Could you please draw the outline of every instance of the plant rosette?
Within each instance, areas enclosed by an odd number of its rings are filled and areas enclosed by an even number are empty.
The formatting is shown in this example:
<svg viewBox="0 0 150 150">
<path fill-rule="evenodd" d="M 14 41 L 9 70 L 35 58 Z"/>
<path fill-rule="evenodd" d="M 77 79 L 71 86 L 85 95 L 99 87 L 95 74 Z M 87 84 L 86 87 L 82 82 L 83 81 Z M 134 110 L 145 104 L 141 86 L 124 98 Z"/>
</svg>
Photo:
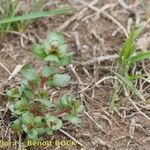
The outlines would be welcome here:
<svg viewBox="0 0 150 150">
<path fill-rule="evenodd" d="M 73 54 L 68 52 L 68 48 L 66 44 L 65 45 L 65 41 L 64 38 L 62 34 L 58 32 L 53 32 L 49 34 L 47 38 L 43 43 L 42 45 L 36 44 L 38 43 L 33 44 L 32 51 L 33 53 L 37 58 L 46 62 L 50 62 L 56 65 L 61 66 L 65 66 L 69 64 L 71 60 L 72 56 L 72 55 Z"/>
</svg>

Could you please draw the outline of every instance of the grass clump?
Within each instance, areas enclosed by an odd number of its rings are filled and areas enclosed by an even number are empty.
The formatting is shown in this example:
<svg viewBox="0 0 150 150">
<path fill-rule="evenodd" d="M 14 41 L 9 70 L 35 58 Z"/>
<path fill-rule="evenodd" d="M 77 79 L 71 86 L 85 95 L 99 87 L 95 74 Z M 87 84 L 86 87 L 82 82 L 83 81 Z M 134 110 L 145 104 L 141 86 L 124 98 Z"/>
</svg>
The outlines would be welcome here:
<svg viewBox="0 0 150 150">
<path fill-rule="evenodd" d="M 69 75 L 65 73 L 59 72 L 59 67 L 64 68 L 70 63 L 72 54 L 68 52 L 67 46 L 65 43 L 64 38 L 62 34 L 58 32 L 49 33 L 47 38 L 42 45 L 34 43 L 32 48 L 33 54 L 43 62 L 45 62 L 45 65 L 41 71 L 37 72 L 31 65 L 27 64 L 22 67 L 21 73 L 23 80 L 17 88 L 13 88 L 7 91 L 10 109 L 15 115 L 17 119 L 12 123 L 11 128 L 15 131 L 19 133 L 26 133 L 27 139 L 37 140 L 41 138 L 45 134 L 52 135 L 54 131 L 55 131 L 61 128 L 64 120 L 67 120 L 74 124 L 78 125 L 81 121 L 78 114 L 83 111 L 83 105 L 80 100 L 77 99 L 74 95 L 70 94 L 66 94 L 59 98 L 58 102 L 54 102 L 49 99 L 51 94 L 49 91 L 50 88 L 62 88 L 67 85 L 70 79 Z"/>
<path fill-rule="evenodd" d="M 138 49 L 135 47 L 135 43 L 136 39 L 138 36 L 142 31 L 142 27 L 135 27 L 131 32 L 128 37 L 123 46 L 121 49 L 119 56 L 117 70 L 116 72 L 113 72 L 118 78 L 121 81 L 116 81 L 115 83 L 114 90 L 115 88 L 114 93 L 112 97 L 111 104 L 113 107 L 118 100 L 118 97 L 121 93 L 123 87 L 124 87 L 131 93 L 135 94 L 143 100 L 145 100 L 145 99 L 141 93 L 136 87 L 134 84 L 136 79 L 138 79 L 144 75 L 137 75 L 132 72 L 133 68 L 136 64 L 138 62 L 142 61 L 142 60 L 150 58 L 150 52 L 148 51 L 142 51 Z"/>
</svg>

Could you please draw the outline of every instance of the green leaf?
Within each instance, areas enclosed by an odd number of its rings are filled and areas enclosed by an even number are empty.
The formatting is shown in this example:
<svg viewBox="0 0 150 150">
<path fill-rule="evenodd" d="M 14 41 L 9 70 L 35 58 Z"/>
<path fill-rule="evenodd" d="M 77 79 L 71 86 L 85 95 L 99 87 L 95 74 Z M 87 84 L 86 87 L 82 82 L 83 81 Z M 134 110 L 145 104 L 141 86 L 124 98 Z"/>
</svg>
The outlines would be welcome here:
<svg viewBox="0 0 150 150">
<path fill-rule="evenodd" d="M 29 84 L 28 80 L 24 79 L 23 81 L 22 79 L 21 85 L 22 89 L 29 88 Z"/>
<path fill-rule="evenodd" d="M 39 78 L 36 72 L 31 66 L 27 64 L 28 65 L 24 65 L 21 71 L 22 76 L 26 79 L 30 81 L 33 81 L 37 83 L 39 79 Z"/>
<path fill-rule="evenodd" d="M 50 45 L 54 42 L 56 42 L 56 43 L 58 47 L 64 44 L 65 40 L 64 42 L 64 36 L 59 32 L 51 32 L 53 33 L 49 33 L 47 39 L 47 40 Z"/>
<path fill-rule="evenodd" d="M 29 130 L 27 126 L 23 124 L 22 126 L 21 126 L 24 132 L 27 133 L 28 133 Z"/>
<path fill-rule="evenodd" d="M 47 40 L 46 39 L 43 43 L 43 47 L 46 54 L 48 55 L 50 53 L 51 49 L 51 47 Z"/>
<path fill-rule="evenodd" d="M 78 124 L 82 121 L 81 120 L 78 116 L 71 114 L 66 114 L 65 117 L 65 119 L 72 123 L 77 125 Z"/>
<path fill-rule="evenodd" d="M 60 104 L 65 107 L 68 106 L 69 103 L 68 102 L 67 96 L 65 95 L 63 96 L 62 96 L 60 100 Z"/>
<path fill-rule="evenodd" d="M 139 74 L 135 75 L 129 75 L 128 79 L 129 77 L 129 80 L 133 81 L 134 80 L 139 79 L 145 76 L 144 74 Z"/>
<path fill-rule="evenodd" d="M 49 135 L 53 135 L 53 130 L 52 129 L 48 127 L 46 130 L 46 133 Z"/>
<path fill-rule="evenodd" d="M 50 82 L 50 86 L 51 85 L 55 87 L 63 87 L 67 85 L 70 80 L 70 76 L 67 74 L 55 74 Z"/>
<path fill-rule="evenodd" d="M 26 111 L 22 110 L 15 110 L 15 112 L 14 110 L 15 114 L 20 115 L 24 113 Z"/>
<path fill-rule="evenodd" d="M 17 101 L 14 105 L 14 109 L 16 114 L 20 115 L 23 114 L 27 109 L 28 111 L 29 105 L 29 104 L 27 100 L 22 98 L 21 100 Z"/>
<path fill-rule="evenodd" d="M 40 116 L 36 116 L 34 119 L 34 123 L 36 126 L 37 127 L 41 127 L 43 124 L 43 120 L 41 119 L 44 119 Z"/>
<path fill-rule="evenodd" d="M 53 106 L 51 101 L 46 99 L 41 99 L 38 101 L 42 102 L 40 103 L 50 108 L 51 107 Z"/>
<path fill-rule="evenodd" d="M 47 55 L 41 45 L 34 43 L 32 46 L 32 52 L 38 59 L 43 60 Z"/>
<path fill-rule="evenodd" d="M 84 107 L 81 101 L 77 100 L 75 96 L 71 94 L 72 95 L 65 95 L 61 97 L 59 105 L 60 107 L 60 109 L 68 108 L 70 113 L 75 114 L 82 112 L 84 109 Z"/>
<path fill-rule="evenodd" d="M 68 47 L 65 43 L 64 45 L 59 46 L 59 50 L 58 54 L 59 52 L 59 57 L 61 57 L 65 56 L 68 52 L 67 53 L 68 49 Z"/>
<path fill-rule="evenodd" d="M 77 114 L 78 113 L 79 113 L 83 111 L 84 109 L 84 105 L 82 105 L 79 101 L 79 103 L 75 110 Z"/>
<path fill-rule="evenodd" d="M 47 61 L 59 63 L 59 58 L 55 55 L 49 55 L 43 60 Z"/>
<path fill-rule="evenodd" d="M 38 135 L 41 135 L 45 133 L 46 131 L 46 129 L 44 128 L 36 128 L 36 129 L 38 133 Z"/>
<path fill-rule="evenodd" d="M 27 133 L 27 138 L 30 139 L 34 140 L 38 139 L 38 131 L 36 129 L 32 129 L 31 131 Z"/>
<path fill-rule="evenodd" d="M 128 59 L 130 57 L 131 53 L 133 50 L 133 46 L 134 42 L 133 44 L 134 40 L 134 31 L 132 31 L 128 38 L 124 44 L 124 45 L 119 56 L 120 56 L 120 61 L 122 62 L 124 60 Z"/>
<path fill-rule="evenodd" d="M 62 124 L 62 120 L 61 120 L 57 117 L 53 115 L 46 114 L 45 118 L 46 122 L 50 129 L 51 128 L 53 130 L 57 130 L 61 128 Z"/>
<path fill-rule="evenodd" d="M 132 31 L 124 44 L 124 45 L 119 56 L 121 57 L 118 59 L 122 60 L 126 60 L 127 59 L 128 60 L 131 56 L 135 50 L 136 49 L 132 46 L 134 46 L 134 42 L 137 37 L 141 32 L 143 29 L 142 27 L 135 27 Z"/>
<path fill-rule="evenodd" d="M 22 93 L 21 89 L 14 88 L 10 90 L 5 91 L 7 92 L 6 93 L 9 98 L 9 100 L 14 100 L 21 97 Z"/>
<path fill-rule="evenodd" d="M 21 124 L 20 120 L 18 119 L 16 120 L 15 120 L 11 126 L 12 129 L 17 132 L 20 131 L 18 132 L 22 131 Z"/>
<path fill-rule="evenodd" d="M 57 72 L 56 68 L 47 66 L 45 66 L 42 70 L 42 76 L 47 77 L 56 73 Z"/>
<path fill-rule="evenodd" d="M 145 59 L 150 59 L 150 52 L 148 51 L 144 51 L 146 52 L 140 52 L 136 54 L 136 55 L 131 57 L 131 62 L 129 63 L 133 64 L 139 61 L 141 61 Z"/>
<path fill-rule="evenodd" d="M 34 96 L 31 90 L 27 88 L 26 87 L 23 91 L 23 92 L 27 97 L 28 98 L 33 99 L 34 97 Z"/>
<path fill-rule="evenodd" d="M 25 112 L 22 116 L 22 121 L 24 125 L 34 125 L 34 118 L 33 114 L 29 112 Z"/>
<path fill-rule="evenodd" d="M 72 57 L 72 55 L 68 55 L 66 56 L 65 54 L 64 56 L 59 58 L 59 62 L 58 65 L 60 66 L 64 66 L 68 65 L 71 61 Z"/>
</svg>

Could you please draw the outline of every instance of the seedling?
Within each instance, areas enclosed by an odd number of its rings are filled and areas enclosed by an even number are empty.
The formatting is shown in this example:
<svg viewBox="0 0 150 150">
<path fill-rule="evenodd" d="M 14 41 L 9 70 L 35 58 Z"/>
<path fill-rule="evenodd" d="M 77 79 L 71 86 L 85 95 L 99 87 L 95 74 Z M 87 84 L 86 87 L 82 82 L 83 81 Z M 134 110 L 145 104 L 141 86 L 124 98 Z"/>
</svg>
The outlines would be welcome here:
<svg viewBox="0 0 150 150">
<path fill-rule="evenodd" d="M 65 66 L 70 62 L 72 55 L 72 53 L 68 53 L 67 50 L 68 49 L 66 44 L 65 43 L 64 38 L 60 33 L 56 32 L 54 33 L 49 34 L 47 38 L 44 42 L 43 45 L 35 44 L 33 44 L 33 46 L 32 50 L 34 54 L 35 54 L 37 58 L 46 62 L 50 62 L 54 64 L 54 65 Z"/>
<path fill-rule="evenodd" d="M 61 97 L 58 102 L 52 102 L 49 98 L 51 94 L 49 92 L 49 88 L 58 88 L 66 86 L 70 79 L 69 74 L 59 73 L 59 66 L 64 67 L 70 63 L 72 54 L 69 53 L 62 34 L 57 32 L 54 32 L 49 34 L 47 38 L 42 45 L 35 43 L 33 45 L 32 51 L 35 56 L 46 63 L 45 67 L 41 71 L 37 73 L 37 72 L 32 66 L 28 64 L 23 66 L 21 73 L 23 80 L 17 88 L 13 88 L 7 91 L 10 109 L 12 113 L 16 115 L 17 119 L 13 122 L 11 126 L 13 130 L 19 133 L 26 133 L 28 139 L 37 140 L 42 137 L 42 135 L 46 134 L 52 135 L 54 131 L 59 130 L 62 126 L 65 119 L 76 125 L 80 123 L 79 113 L 83 111 L 84 107 L 80 100 L 79 100 L 73 95 L 66 94 Z"/>
<path fill-rule="evenodd" d="M 123 83 L 124 85 L 130 92 L 133 91 L 133 93 L 137 95 L 142 99 L 144 100 L 144 98 L 142 94 L 140 92 L 134 85 L 134 80 L 139 78 L 143 75 L 136 75 L 131 73 L 134 65 L 138 62 L 143 60 L 146 59 L 150 58 L 150 53 L 149 51 L 145 51 L 141 52 L 141 51 L 136 49 L 134 44 L 137 37 L 141 32 L 142 30 L 142 28 L 137 28 L 133 29 L 123 46 L 120 52 L 119 59 L 118 58 L 118 63 L 117 72 L 114 72 Z M 121 89 L 122 85 L 117 81 L 115 84 L 115 90 L 112 101 L 111 102 L 113 106 L 114 104 L 114 103 L 117 99 L 118 95 L 120 95 L 121 91 Z"/>
</svg>

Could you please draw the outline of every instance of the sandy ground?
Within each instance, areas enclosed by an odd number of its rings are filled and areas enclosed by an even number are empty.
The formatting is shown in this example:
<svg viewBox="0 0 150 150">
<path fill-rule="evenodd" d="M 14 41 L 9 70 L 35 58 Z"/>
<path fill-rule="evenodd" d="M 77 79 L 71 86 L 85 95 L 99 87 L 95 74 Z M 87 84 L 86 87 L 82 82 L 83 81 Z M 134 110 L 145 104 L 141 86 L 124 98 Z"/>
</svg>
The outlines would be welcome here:
<svg viewBox="0 0 150 150">
<path fill-rule="evenodd" d="M 49 8 L 58 8 L 69 5 L 77 10 L 74 14 L 49 18 L 42 18 L 35 21 L 28 28 L 25 33 L 8 33 L 2 44 L 0 51 L 0 63 L 4 65 L 0 67 L 0 100 L 1 104 L 0 109 L 0 114 L 2 119 L 0 122 L 0 136 L 5 139 L 18 140 L 18 136 L 14 134 L 8 129 L 8 124 L 15 118 L 11 117 L 9 110 L 5 111 L 7 100 L 3 92 L 6 88 L 20 81 L 20 76 L 18 73 L 8 84 L 7 80 L 10 75 L 8 71 L 12 72 L 18 64 L 32 63 L 36 67 L 40 66 L 40 64 L 31 53 L 31 40 L 41 42 L 43 38 L 45 38 L 48 32 L 55 31 L 62 31 L 65 36 L 71 52 L 74 52 L 74 57 L 72 63 L 72 67 L 68 67 L 68 70 L 72 77 L 69 86 L 60 91 L 56 91 L 60 94 L 70 91 L 74 91 L 83 102 L 85 106 L 85 111 L 82 115 L 81 113 L 82 121 L 80 128 L 70 124 L 64 125 L 63 130 L 78 141 L 77 142 L 76 146 L 66 147 L 48 147 L 44 149 L 51 150 L 55 149 L 60 150 L 82 150 L 86 149 L 91 150 L 150 150 L 150 120 L 147 119 L 137 111 L 130 101 L 123 94 L 121 95 L 117 104 L 112 111 L 110 107 L 110 98 L 112 94 L 114 81 L 111 77 L 106 80 L 104 78 L 111 76 L 110 72 L 103 69 L 101 67 L 115 69 L 117 61 L 116 57 L 130 29 L 133 22 L 141 23 L 150 18 L 150 1 L 146 0 L 146 10 L 144 10 L 138 0 L 126 1 L 126 5 L 121 5 L 122 0 L 118 1 L 112 0 L 81 0 L 63 0 L 51 1 Z M 142 94 L 146 96 L 147 102 L 145 103 L 137 98 L 133 98 L 134 101 L 141 111 L 142 111 L 150 117 L 150 106 L 149 83 L 141 81 L 144 85 L 137 84 L 137 88 L 139 89 L 148 88 Z M 150 27 L 148 24 L 140 37 L 139 37 L 137 45 L 141 48 L 150 48 Z M 51 137 L 45 137 L 45 140 L 72 140 L 62 132 L 58 131 Z M 144 66 L 149 76 L 150 65 L 149 60 L 144 62 Z M 137 69 L 139 71 L 143 70 L 143 66 L 139 62 Z M 23 148 L 26 149 L 43 149 L 45 148 L 34 147 Z M 96 62 L 97 58 L 104 61 Z M 99 80 L 103 80 L 96 86 L 95 86 Z M 27 38 L 22 37 L 26 35 Z"/>
</svg>

